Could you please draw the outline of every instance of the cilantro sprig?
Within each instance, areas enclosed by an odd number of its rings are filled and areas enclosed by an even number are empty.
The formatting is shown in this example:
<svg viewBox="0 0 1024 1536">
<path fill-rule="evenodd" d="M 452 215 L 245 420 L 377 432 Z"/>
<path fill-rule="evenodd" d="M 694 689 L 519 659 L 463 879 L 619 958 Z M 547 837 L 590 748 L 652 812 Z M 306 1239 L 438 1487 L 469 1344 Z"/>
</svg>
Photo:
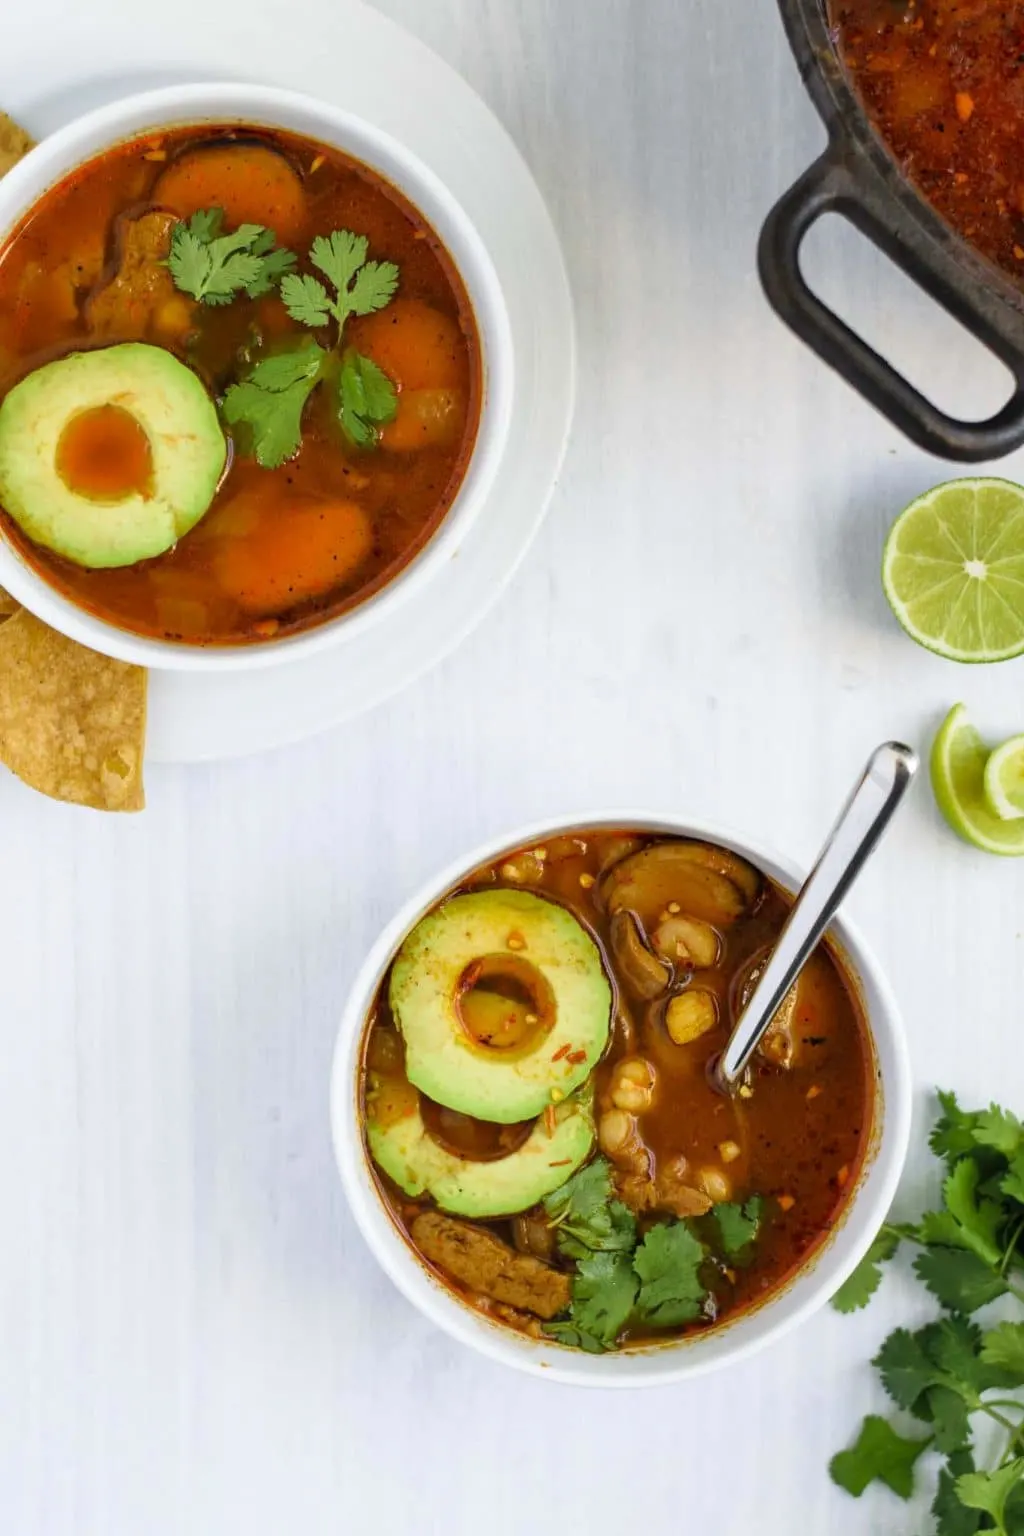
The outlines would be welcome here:
<svg viewBox="0 0 1024 1536">
<path fill-rule="evenodd" d="M 569 1317 L 546 1325 L 546 1334 L 562 1343 L 596 1353 L 612 1347 L 630 1321 L 650 1327 L 676 1327 L 706 1315 L 710 1300 L 706 1274 L 713 1257 L 711 1224 L 699 1231 L 697 1223 L 680 1220 L 658 1221 L 640 1239 L 633 1211 L 615 1197 L 612 1170 L 605 1158 L 597 1157 L 544 1200 L 545 1211 L 562 1254 L 576 1261 Z M 730 1259 L 747 1254 L 757 1235 L 762 1217 L 762 1203 L 756 1196 L 744 1205 L 724 1204 L 715 1206 L 706 1221 L 714 1224 L 714 1248 Z"/>
<path fill-rule="evenodd" d="M 345 229 L 313 240 L 308 257 L 335 291 L 333 298 L 322 282 L 310 275 L 287 274 L 281 284 L 281 296 L 290 315 L 300 323 L 313 328 L 325 327 L 332 318 L 339 327 L 339 340 L 347 318 L 352 315 L 363 316 L 381 309 L 392 299 L 398 285 L 399 269 L 394 262 L 367 261 L 368 239 Z"/>
<path fill-rule="evenodd" d="M 390 261 L 367 261 L 368 239 L 342 229 L 313 240 L 308 259 L 327 282 L 309 274 L 286 270 L 280 280 L 280 295 L 290 316 L 300 324 L 320 332 L 333 327 L 329 346 L 308 338 L 292 351 L 258 362 L 245 379 L 229 388 L 224 401 L 225 419 L 250 439 L 257 462 L 268 468 L 278 467 L 297 452 L 301 442 L 301 416 L 307 400 L 318 385 L 323 385 L 342 431 L 352 445 L 368 450 L 378 443 L 380 428 L 395 417 L 398 397 L 392 381 L 372 359 L 343 344 L 345 324 L 350 317 L 371 314 L 389 303 L 398 286 L 399 268 Z M 288 358 L 297 358 L 292 378 Z"/>
<path fill-rule="evenodd" d="M 854 1445 L 834 1458 L 829 1469 L 834 1481 L 857 1497 L 874 1480 L 883 1482 L 904 1499 L 913 1494 L 915 1462 L 928 1450 L 945 1457 L 932 1506 L 938 1536 L 971 1536 L 991 1530 L 1001 1536 L 1024 1536 L 1024 1398 L 1016 1395 L 1024 1386 L 1024 1320 L 1005 1319 L 983 1329 L 972 1317 L 995 1299 L 1024 1305 L 1024 1129 L 1017 1117 L 994 1105 L 982 1111 L 964 1111 L 952 1094 L 940 1093 L 941 1114 L 930 1135 L 930 1148 L 947 1165 L 940 1208 L 924 1212 L 918 1223 L 886 1223 L 862 1262 L 832 1300 L 837 1310 L 848 1312 L 866 1305 L 882 1281 L 882 1268 L 904 1243 L 918 1248 L 913 1270 L 946 1313 L 914 1332 L 901 1328 L 888 1335 L 873 1362 L 895 1407 L 927 1427 L 926 1435 L 908 1437 L 879 1415 L 868 1416 Z M 976 1466 L 975 1425 L 985 1423 L 1002 1438 L 997 1456 L 988 1467 Z"/>
<path fill-rule="evenodd" d="M 270 292 L 297 263 L 292 251 L 277 247 L 274 232 L 260 225 L 244 223 L 228 234 L 223 234 L 224 212 L 219 207 L 196 211 L 188 221 L 179 221 L 173 229 L 167 263 L 174 283 L 181 291 L 209 306 L 227 305 L 241 294 L 253 299 Z"/>
</svg>

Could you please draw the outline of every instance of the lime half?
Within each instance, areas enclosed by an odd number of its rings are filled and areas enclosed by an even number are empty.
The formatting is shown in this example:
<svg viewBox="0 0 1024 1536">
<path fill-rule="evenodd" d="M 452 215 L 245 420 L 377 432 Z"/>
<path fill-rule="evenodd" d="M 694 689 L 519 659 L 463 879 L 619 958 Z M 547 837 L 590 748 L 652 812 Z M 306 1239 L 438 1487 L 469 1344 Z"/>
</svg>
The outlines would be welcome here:
<svg viewBox="0 0 1024 1536">
<path fill-rule="evenodd" d="M 900 624 L 915 641 L 938 654 L 956 661 L 977 663 L 1006 660 L 1024 653 L 1024 489 L 1010 482 L 991 478 L 968 478 L 945 483 L 911 503 L 898 518 L 887 539 L 883 559 L 882 578 L 885 594 Z"/>
<path fill-rule="evenodd" d="M 1024 856 L 1024 820 L 1005 821 L 990 808 L 985 791 L 985 772 L 989 754 L 977 731 L 968 721 L 965 707 L 959 703 L 950 712 L 935 738 L 931 756 L 931 777 L 936 800 L 946 820 L 959 835 L 974 846 L 989 852 L 1006 856 Z"/>
<path fill-rule="evenodd" d="M 1024 735 L 1018 735 L 1005 742 L 991 753 L 986 763 L 984 775 L 984 791 L 989 806 L 1002 820 L 1011 821 L 1024 818 Z"/>
</svg>

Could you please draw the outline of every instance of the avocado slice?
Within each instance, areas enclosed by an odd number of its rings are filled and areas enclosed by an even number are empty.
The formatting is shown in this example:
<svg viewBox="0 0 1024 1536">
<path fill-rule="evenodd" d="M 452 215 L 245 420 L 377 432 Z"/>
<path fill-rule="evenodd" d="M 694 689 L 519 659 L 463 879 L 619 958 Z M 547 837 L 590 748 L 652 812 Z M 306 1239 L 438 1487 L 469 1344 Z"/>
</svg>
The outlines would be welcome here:
<svg viewBox="0 0 1024 1536">
<path fill-rule="evenodd" d="M 402 1079 L 371 1074 L 367 1104 L 367 1137 L 370 1150 L 379 1167 L 411 1198 L 428 1193 L 442 1210 L 477 1219 L 511 1215 L 528 1209 L 563 1184 L 588 1156 L 595 1140 L 589 1089 L 556 1105 L 553 1114 L 537 1121 L 526 1141 L 516 1150 L 497 1160 L 474 1161 L 453 1155 L 430 1136 L 423 1119 L 417 1090 Z"/>
<path fill-rule="evenodd" d="M 607 1046 L 613 997 L 595 940 L 568 910 L 531 892 L 490 888 L 456 896 L 425 917 L 406 939 L 393 965 L 390 986 L 390 1007 L 405 1041 L 408 1079 L 437 1103 L 482 1120 L 506 1124 L 531 1119 L 572 1092 L 588 1077 Z M 499 963 L 506 955 L 538 972 L 550 1000 L 549 1019 L 523 1049 L 502 1051 L 479 1044 L 462 1024 L 458 1002 L 474 960 Z"/>
<path fill-rule="evenodd" d="M 0 503 L 31 540 L 84 567 L 97 568 L 124 567 L 166 552 L 205 515 L 213 499 L 226 462 L 227 450 L 214 403 L 198 377 L 167 350 L 140 343 L 129 343 L 69 355 L 35 370 L 11 389 L 0 405 Z M 148 486 L 120 497 L 94 498 L 67 485 L 59 467 L 59 449 L 65 429 L 80 415 L 106 407 L 129 413 L 147 438 L 151 468 Z"/>
</svg>

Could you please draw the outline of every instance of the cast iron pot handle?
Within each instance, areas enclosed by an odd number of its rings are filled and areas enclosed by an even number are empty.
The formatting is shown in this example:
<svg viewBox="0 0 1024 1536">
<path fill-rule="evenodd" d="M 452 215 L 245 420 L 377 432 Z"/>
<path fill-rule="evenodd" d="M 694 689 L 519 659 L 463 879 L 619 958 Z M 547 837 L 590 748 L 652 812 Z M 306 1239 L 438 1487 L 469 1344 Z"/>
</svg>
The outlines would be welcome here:
<svg viewBox="0 0 1024 1536">
<path fill-rule="evenodd" d="M 982 307 L 971 295 L 953 256 L 936 245 L 921 242 L 919 229 L 907 230 L 902 209 L 887 191 L 876 197 L 868 179 L 841 142 L 835 141 L 777 203 L 764 222 L 758 249 L 759 272 L 768 299 L 783 321 L 867 400 L 913 441 L 930 452 L 955 460 L 975 461 L 1002 456 L 1024 443 L 1024 320 L 996 298 Z M 964 325 L 966 329 L 1008 365 L 1017 385 L 1008 403 L 987 421 L 963 422 L 939 410 L 834 313 L 806 286 L 798 260 L 804 237 L 823 213 L 840 212 Z"/>
</svg>

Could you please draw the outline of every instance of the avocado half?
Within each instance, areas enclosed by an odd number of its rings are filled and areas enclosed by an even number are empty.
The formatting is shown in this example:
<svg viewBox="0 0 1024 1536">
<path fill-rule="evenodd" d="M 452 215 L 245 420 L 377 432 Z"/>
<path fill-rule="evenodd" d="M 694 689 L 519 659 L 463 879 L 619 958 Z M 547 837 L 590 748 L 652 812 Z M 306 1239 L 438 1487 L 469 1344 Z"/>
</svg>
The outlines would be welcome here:
<svg viewBox="0 0 1024 1536">
<path fill-rule="evenodd" d="M 595 1138 L 589 1087 L 558 1105 L 548 1120 L 539 1120 L 522 1146 L 502 1158 L 477 1162 L 451 1154 L 430 1136 L 421 1115 L 418 1092 L 401 1079 L 371 1079 L 367 1108 L 366 1135 L 371 1153 L 378 1165 L 410 1198 L 429 1194 L 440 1208 L 453 1214 L 482 1219 L 515 1214 L 533 1206 L 563 1184 L 589 1155 Z"/>
<path fill-rule="evenodd" d="M 440 1105 L 480 1119 L 505 1124 L 529 1120 L 577 1089 L 589 1076 L 605 1048 L 610 1028 L 612 996 L 596 942 L 568 910 L 529 891 L 491 889 L 457 895 L 426 916 L 406 939 L 393 965 L 389 993 L 391 1009 L 405 1042 L 408 1080 Z M 517 956 L 541 973 L 554 999 L 554 1023 L 527 1051 L 502 1053 L 477 1044 L 465 1031 L 458 1014 L 458 1000 L 463 975 L 474 960 L 509 953 L 511 936 Z"/>
<path fill-rule="evenodd" d="M 12 388 L 0 405 L 0 504 L 32 541 L 88 569 L 122 567 L 165 553 L 201 519 L 211 504 L 226 463 L 227 447 L 214 404 L 199 378 L 167 350 L 140 342 L 71 354 L 34 371 Z M 130 413 L 149 439 L 152 465 L 151 490 L 112 500 L 95 500 L 70 489 L 57 470 L 58 447 L 65 428 L 77 415 L 110 405 Z"/>
</svg>

